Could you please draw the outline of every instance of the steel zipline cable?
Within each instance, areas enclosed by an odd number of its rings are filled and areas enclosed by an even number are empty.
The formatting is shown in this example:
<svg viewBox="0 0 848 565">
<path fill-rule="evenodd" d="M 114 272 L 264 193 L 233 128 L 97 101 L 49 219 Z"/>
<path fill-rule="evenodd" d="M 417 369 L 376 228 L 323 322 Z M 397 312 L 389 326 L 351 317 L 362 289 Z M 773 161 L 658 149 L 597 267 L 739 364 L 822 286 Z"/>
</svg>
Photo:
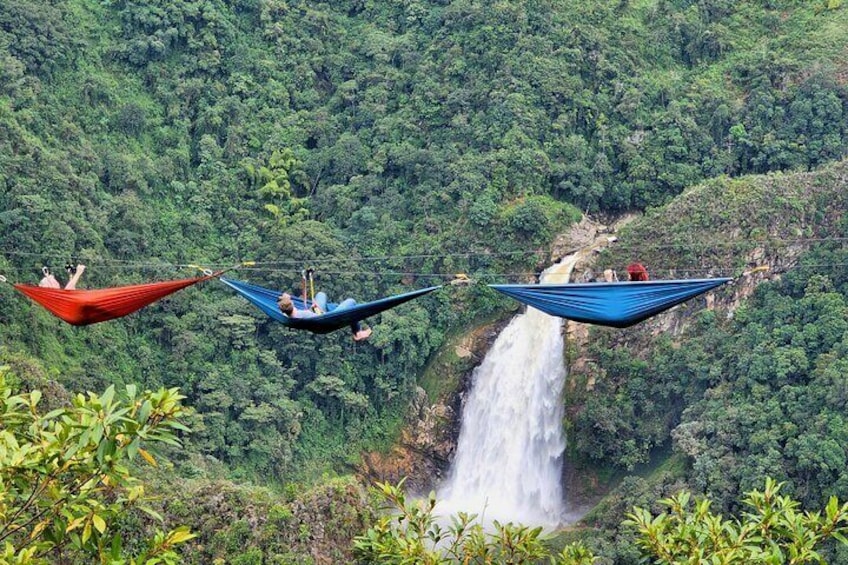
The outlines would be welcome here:
<svg viewBox="0 0 848 565">
<path fill-rule="evenodd" d="M 539 248 L 521 250 L 497 252 L 491 251 L 479 251 L 370 256 L 319 256 L 302 259 L 288 259 L 268 261 L 251 261 L 249 266 L 242 266 L 239 270 L 276 274 L 300 272 L 304 265 L 316 267 L 327 266 L 318 270 L 324 275 L 391 277 L 413 277 L 452 278 L 457 273 L 423 272 L 401 269 L 381 270 L 377 269 L 357 270 L 340 268 L 340 264 L 409 261 L 435 259 L 490 259 L 521 256 L 550 256 L 550 252 Z M 645 243 L 641 244 L 614 242 L 600 248 L 625 252 L 631 249 L 637 249 L 644 254 L 653 251 L 673 249 L 683 250 L 696 249 L 708 252 L 730 247 L 739 247 L 744 245 L 791 244 L 815 244 L 829 242 L 848 242 L 848 237 L 818 237 L 794 238 L 755 238 L 718 242 Z M 166 261 L 137 261 L 95 257 L 82 254 L 77 259 L 107 270 L 142 270 L 146 269 L 167 270 L 196 268 L 195 263 L 173 263 Z M 726 275 L 740 272 L 741 268 L 737 267 L 680 265 L 672 267 L 656 265 L 650 271 L 657 273 Z M 51 259 L 63 263 L 68 261 L 68 254 L 50 253 L 38 253 L 6 249 L 0 251 L 0 256 L 11 257 L 35 257 L 45 260 Z M 538 275 L 538 272 L 495 272 L 475 271 L 474 276 L 479 279 L 528 277 Z M 836 263 L 811 265 L 794 264 L 790 268 L 823 268 L 848 266 L 848 264 Z M 211 269 L 232 267 L 232 261 L 204 263 L 204 267 Z M 30 270 L 8 264 L 3 270 L 14 272 Z"/>
<path fill-rule="evenodd" d="M 542 254 L 549 253 L 545 250 L 537 247 L 529 249 L 509 251 L 477 251 L 391 255 L 353 257 L 349 256 L 319 256 L 311 258 L 268 261 L 255 261 L 255 265 L 301 265 L 305 262 L 316 261 L 346 261 L 354 259 L 358 262 L 420 259 L 459 258 L 471 258 L 480 257 L 485 258 Z M 827 242 L 848 242 L 848 237 L 815 237 L 803 238 L 797 237 L 789 238 L 770 237 L 766 238 L 744 238 L 733 240 L 710 241 L 704 240 L 668 243 L 655 243 L 647 242 L 633 243 L 616 241 L 613 247 L 637 248 L 644 251 L 671 249 L 718 249 L 730 247 L 736 247 L 747 244 L 811 244 Z M 158 263 L 104 258 L 96 258 L 98 262 L 119 265 L 123 264 L 138 267 L 148 267 L 191 266 L 186 264 L 163 262 Z M 39 257 L 45 259 L 67 260 L 69 254 L 61 253 L 40 253 L 6 249 L 1 249 L 0 255 Z M 81 259 L 91 259 L 81 254 Z"/>
</svg>

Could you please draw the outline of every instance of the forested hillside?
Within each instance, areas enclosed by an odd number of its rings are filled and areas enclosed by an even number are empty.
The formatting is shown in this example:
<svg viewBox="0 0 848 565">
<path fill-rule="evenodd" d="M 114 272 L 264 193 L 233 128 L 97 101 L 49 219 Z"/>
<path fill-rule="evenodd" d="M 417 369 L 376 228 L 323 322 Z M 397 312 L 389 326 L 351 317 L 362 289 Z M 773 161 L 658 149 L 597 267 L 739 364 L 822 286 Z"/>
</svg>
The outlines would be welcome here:
<svg viewBox="0 0 848 565">
<path fill-rule="evenodd" d="M 569 447 L 573 458 L 595 468 L 616 469 L 628 476 L 585 521 L 602 529 L 604 540 L 614 539 L 620 531 L 620 514 L 636 504 L 657 508 L 656 501 L 684 487 L 712 498 L 713 508 L 737 514 L 749 509 L 739 505 L 742 493 L 758 487 L 766 475 L 784 483 L 784 490 L 809 509 L 834 496 L 848 498 L 844 375 L 848 325 L 848 165 L 845 161 L 812 172 L 717 179 L 692 188 L 663 208 L 652 210 L 621 231 L 619 243 L 603 252 L 595 267 L 612 266 L 637 253 L 648 264 L 685 266 L 682 272 L 656 272 L 657 277 L 732 274 L 735 280 L 718 290 L 711 310 L 700 300 L 627 330 L 595 329 L 585 354 L 593 363 L 571 375 L 579 384 L 567 399 L 572 415 Z M 601 552 L 626 564 L 637 557 L 629 535 L 616 544 L 600 543 Z M 824 554 L 836 564 L 846 559 L 845 547 L 830 547 Z"/>
<path fill-rule="evenodd" d="M 511 272 L 531 269 L 539 258 L 530 255 L 575 216 L 569 203 L 591 211 L 614 211 L 659 204 L 705 177 L 813 166 L 843 155 L 846 135 L 844 74 L 846 11 L 808 3 L 702 2 L 443 2 L 109 1 L 68 0 L 61 2 L 3 2 L 0 16 L 3 49 L 0 118 L 4 271 L 14 280 L 34 281 L 43 263 L 58 268 L 71 258 L 92 264 L 85 282 L 94 286 L 178 276 L 169 265 L 189 263 L 228 265 L 247 258 L 274 264 L 249 278 L 279 288 L 293 287 L 305 262 L 318 268 L 326 290 L 373 298 L 416 278 L 402 273 Z M 336 433 L 343 418 L 370 423 L 409 382 L 457 316 L 439 296 L 386 317 L 372 344 L 341 355 L 325 349 L 343 346 L 280 332 L 212 283 L 175 297 L 163 308 L 105 328 L 69 331 L 9 294 L 2 327 L 11 346 L 50 362 L 73 388 L 97 387 L 116 379 L 181 385 L 200 415 L 194 444 L 202 452 L 283 475 L 303 428 Z"/>
<path fill-rule="evenodd" d="M 43 264 L 59 272 L 68 260 L 89 265 L 81 286 L 94 287 L 192 276 L 191 264 L 224 268 L 249 259 L 259 263 L 232 275 L 268 287 L 297 290 L 302 267 L 316 267 L 319 287 L 334 297 L 366 300 L 446 281 L 459 271 L 485 282 L 526 279 L 547 260 L 550 241 L 584 212 L 613 214 L 665 205 L 688 187 L 716 177 L 814 169 L 845 156 L 848 138 L 848 11 L 837 1 L 623 0 L 619 2 L 568 2 L 557 0 L 434 0 L 310 2 L 295 0 L 0 0 L 0 272 L 13 282 L 37 282 Z M 350 471 L 363 448 L 384 449 L 394 440 L 418 373 L 449 333 L 506 305 L 481 286 L 436 293 L 375 318 L 372 340 L 355 345 L 344 332 L 318 338 L 275 325 L 213 280 L 121 320 L 86 328 L 69 328 L 4 285 L 0 291 L 0 361 L 32 387 L 54 379 L 70 390 L 104 390 L 109 383 L 178 387 L 194 411 L 184 449 L 170 454 L 182 476 L 225 476 L 280 485 Z M 708 252 L 669 264 L 671 256 L 659 254 L 657 268 L 704 267 Z M 788 291 L 793 301 L 807 281 Z"/>
</svg>

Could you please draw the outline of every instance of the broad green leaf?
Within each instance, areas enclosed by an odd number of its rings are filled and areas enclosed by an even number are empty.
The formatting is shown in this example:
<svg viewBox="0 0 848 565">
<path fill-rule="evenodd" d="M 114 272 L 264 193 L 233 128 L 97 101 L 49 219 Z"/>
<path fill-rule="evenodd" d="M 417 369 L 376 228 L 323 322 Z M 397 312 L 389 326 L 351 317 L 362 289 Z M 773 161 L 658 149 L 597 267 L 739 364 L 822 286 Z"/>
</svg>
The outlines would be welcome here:
<svg viewBox="0 0 848 565">
<path fill-rule="evenodd" d="M 103 394 L 100 398 L 100 402 L 104 408 L 108 407 L 111 403 L 114 397 L 115 393 L 115 385 L 110 385 Z"/>
<path fill-rule="evenodd" d="M 95 528 L 99 533 L 103 534 L 106 529 L 106 523 L 104 519 L 100 516 L 95 513 L 92 517 L 92 522 Z"/>
<path fill-rule="evenodd" d="M 192 533 L 187 527 L 181 527 L 176 529 L 171 532 L 167 539 L 169 544 L 179 544 L 194 538 L 198 536 Z"/>
</svg>

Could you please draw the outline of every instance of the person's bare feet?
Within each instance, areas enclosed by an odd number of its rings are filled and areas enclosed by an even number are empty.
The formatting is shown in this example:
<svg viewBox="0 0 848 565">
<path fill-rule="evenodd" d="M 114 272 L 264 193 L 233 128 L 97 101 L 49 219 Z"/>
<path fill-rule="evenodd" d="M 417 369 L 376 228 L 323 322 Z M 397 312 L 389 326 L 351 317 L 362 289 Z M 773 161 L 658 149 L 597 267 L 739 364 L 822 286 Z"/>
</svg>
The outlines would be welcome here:
<svg viewBox="0 0 848 565">
<path fill-rule="evenodd" d="M 360 341 L 368 339 L 372 333 L 372 328 L 365 328 L 355 333 L 353 337 L 354 341 Z"/>
<path fill-rule="evenodd" d="M 67 290 L 75 290 L 78 282 L 86 268 L 86 266 L 82 264 L 78 264 L 69 281 L 64 288 Z"/>
</svg>

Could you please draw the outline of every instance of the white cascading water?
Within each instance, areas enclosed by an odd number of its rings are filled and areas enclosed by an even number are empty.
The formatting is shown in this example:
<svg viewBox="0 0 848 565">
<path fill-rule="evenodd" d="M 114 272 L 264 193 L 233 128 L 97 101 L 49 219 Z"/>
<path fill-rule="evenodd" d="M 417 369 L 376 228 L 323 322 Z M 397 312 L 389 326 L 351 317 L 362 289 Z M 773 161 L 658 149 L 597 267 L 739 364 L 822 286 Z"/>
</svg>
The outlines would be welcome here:
<svg viewBox="0 0 848 565">
<path fill-rule="evenodd" d="M 483 361 L 474 371 L 471 389 L 463 411 L 456 455 L 446 483 L 439 489 L 437 512 L 443 516 L 461 511 L 477 514 L 482 523 L 487 524 L 494 520 L 550 527 L 558 526 L 564 519 L 564 498 L 561 483 L 565 440 L 562 427 L 564 412 L 561 397 L 565 380 L 565 368 L 563 354 L 562 320 L 528 307 L 525 313 L 516 316 L 500 334 Z M 542 282 L 566 282 L 577 256 L 573 255 L 544 272 Z"/>
</svg>

